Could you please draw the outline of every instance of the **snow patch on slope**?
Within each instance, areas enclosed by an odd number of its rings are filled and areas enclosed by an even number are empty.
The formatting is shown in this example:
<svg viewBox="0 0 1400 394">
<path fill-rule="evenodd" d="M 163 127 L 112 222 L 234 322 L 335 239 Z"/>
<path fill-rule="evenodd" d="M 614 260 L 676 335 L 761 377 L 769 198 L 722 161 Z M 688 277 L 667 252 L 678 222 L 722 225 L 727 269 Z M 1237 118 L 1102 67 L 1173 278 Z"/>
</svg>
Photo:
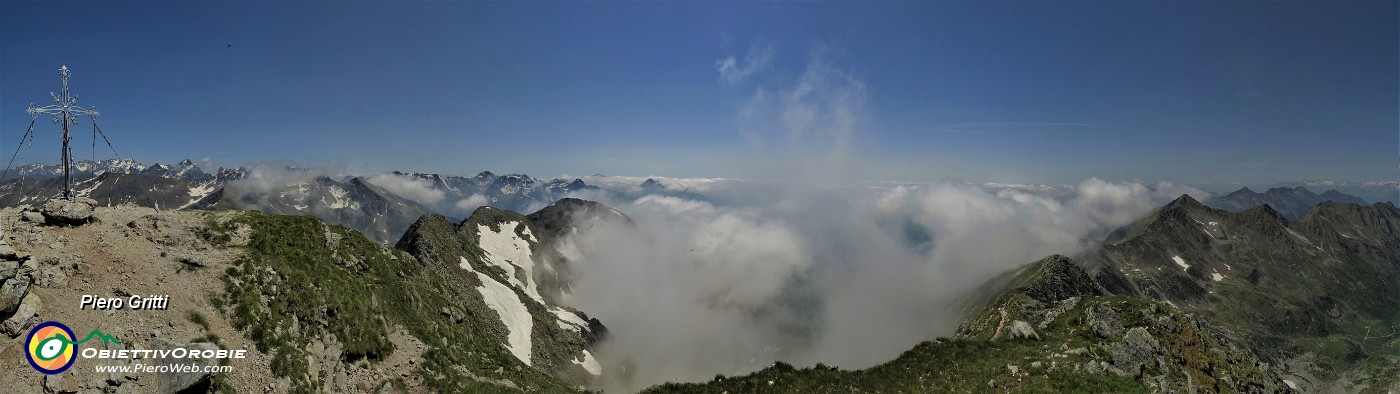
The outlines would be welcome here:
<svg viewBox="0 0 1400 394">
<path fill-rule="evenodd" d="M 534 263 L 529 241 L 536 240 L 527 227 L 522 231 L 526 238 L 522 238 L 514 231 L 521 223 L 512 221 L 501 223 L 499 227 L 501 232 L 492 231 L 490 227 L 485 225 L 478 225 L 478 231 L 479 247 L 485 252 L 484 261 L 503 269 L 508 275 L 508 282 L 512 285 L 523 290 L 528 296 L 544 305 L 544 301 L 533 281 L 533 275 Z M 526 281 L 522 283 L 516 271 L 520 271 Z"/>
<path fill-rule="evenodd" d="M 561 328 L 580 332 L 587 329 L 588 325 L 588 322 L 584 320 L 575 313 L 561 308 L 554 308 L 550 311 L 558 318 L 557 323 Z"/>
<path fill-rule="evenodd" d="M 531 338 L 533 326 L 533 320 L 526 306 L 512 289 L 489 276 L 473 270 L 484 285 L 478 288 L 487 306 L 497 312 L 507 329 L 507 349 L 516 357 L 527 365 L 531 365 Z M 465 269 L 471 270 L 465 259 L 461 259 L 461 266 Z"/>
<path fill-rule="evenodd" d="M 332 209 L 339 209 L 346 208 L 357 209 L 359 208 L 358 203 L 348 198 L 348 191 L 336 186 L 331 186 L 328 191 L 333 201 L 328 201 L 327 206 Z"/>
<path fill-rule="evenodd" d="M 1189 268 L 1189 266 L 1181 257 L 1177 256 L 1172 256 L 1172 260 L 1184 270 L 1190 269 Z"/>
<path fill-rule="evenodd" d="M 590 373 L 596 376 L 601 374 L 601 367 L 597 360 L 594 358 L 588 350 L 583 350 L 582 353 L 583 357 L 582 361 L 575 359 L 571 360 L 573 363 L 581 366 Z"/>
</svg>

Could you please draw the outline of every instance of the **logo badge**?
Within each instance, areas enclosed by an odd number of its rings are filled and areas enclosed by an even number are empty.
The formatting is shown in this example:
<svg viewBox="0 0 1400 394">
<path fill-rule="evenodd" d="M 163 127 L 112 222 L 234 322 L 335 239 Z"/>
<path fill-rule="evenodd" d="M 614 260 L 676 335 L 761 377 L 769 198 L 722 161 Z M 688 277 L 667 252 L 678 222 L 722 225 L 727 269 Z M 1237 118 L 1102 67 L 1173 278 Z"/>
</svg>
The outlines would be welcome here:
<svg viewBox="0 0 1400 394">
<path fill-rule="evenodd" d="M 63 324 L 51 320 L 37 325 L 30 332 L 25 343 L 26 357 L 31 366 L 40 372 L 47 374 L 58 374 L 68 369 L 75 362 L 77 351 L 74 332 Z"/>
</svg>

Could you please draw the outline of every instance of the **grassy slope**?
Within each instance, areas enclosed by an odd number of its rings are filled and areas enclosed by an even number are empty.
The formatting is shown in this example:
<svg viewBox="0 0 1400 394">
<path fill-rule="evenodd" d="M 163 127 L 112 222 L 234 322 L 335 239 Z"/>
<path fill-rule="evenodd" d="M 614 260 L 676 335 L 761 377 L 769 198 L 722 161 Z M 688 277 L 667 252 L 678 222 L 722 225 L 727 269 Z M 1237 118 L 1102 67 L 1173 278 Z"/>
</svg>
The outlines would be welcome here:
<svg viewBox="0 0 1400 394">
<path fill-rule="evenodd" d="M 256 342 L 260 350 L 274 355 L 274 374 L 292 378 L 294 392 L 306 392 L 329 389 L 318 385 L 318 378 L 307 376 L 306 345 L 317 338 L 334 337 L 344 348 L 343 362 L 373 364 L 396 350 L 386 339 L 392 326 L 401 326 L 427 346 L 417 372 L 432 389 L 444 392 L 498 392 L 507 388 L 468 377 L 465 372 L 484 378 L 509 380 L 527 391 L 566 392 L 574 389 L 512 357 L 498 342 L 499 320 L 492 316 L 466 316 L 460 323 L 443 316 L 443 310 L 456 309 L 464 302 L 481 302 L 472 278 L 453 271 L 424 267 L 408 254 L 378 245 L 357 232 L 338 225 L 329 226 L 314 218 L 268 215 L 250 211 L 217 228 L 227 232 L 239 224 L 252 227 L 252 236 L 247 248 L 251 256 L 226 274 L 226 296 L 215 303 L 226 306 L 235 326 Z"/>
</svg>

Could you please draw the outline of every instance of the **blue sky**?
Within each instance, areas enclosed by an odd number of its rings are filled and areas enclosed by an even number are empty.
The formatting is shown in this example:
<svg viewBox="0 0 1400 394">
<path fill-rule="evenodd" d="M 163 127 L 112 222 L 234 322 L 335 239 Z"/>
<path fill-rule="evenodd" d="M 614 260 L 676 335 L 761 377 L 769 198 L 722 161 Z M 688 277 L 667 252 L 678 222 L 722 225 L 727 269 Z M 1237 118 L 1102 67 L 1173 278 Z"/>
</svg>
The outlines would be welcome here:
<svg viewBox="0 0 1400 394">
<path fill-rule="evenodd" d="M 826 154 L 840 144 L 867 180 L 963 179 L 1012 182 L 1071 183 L 1087 177 L 1255 184 L 1304 179 L 1381 180 L 1400 178 L 1400 13 L 1395 2 L 1307 3 L 980 2 L 896 3 L 262 3 L 58 3 L 2 2 L 0 6 L 0 146 L 8 156 L 28 123 L 27 104 L 48 104 L 47 93 L 58 88 L 56 69 L 65 64 L 73 70 L 72 90 L 103 113 L 99 121 L 121 154 L 149 163 L 209 157 L 216 165 L 231 166 L 262 162 L 340 163 L 353 173 L 399 170 L 461 174 L 489 170 L 547 176 L 592 174 L 744 177 L 760 158 Z M 819 123 L 847 110 L 853 122 L 834 141 L 815 137 L 829 131 L 820 125 L 801 130 L 784 121 L 794 107 L 816 109 Z M 56 125 L 41 121 L 37 143 L 22 151 L 19 162 L 56 161 Z M 75 157 L 91 157 L 90 129 L 79 127 Z M 821 88 L 794 98 L 814 81 Z"/>
</svg>

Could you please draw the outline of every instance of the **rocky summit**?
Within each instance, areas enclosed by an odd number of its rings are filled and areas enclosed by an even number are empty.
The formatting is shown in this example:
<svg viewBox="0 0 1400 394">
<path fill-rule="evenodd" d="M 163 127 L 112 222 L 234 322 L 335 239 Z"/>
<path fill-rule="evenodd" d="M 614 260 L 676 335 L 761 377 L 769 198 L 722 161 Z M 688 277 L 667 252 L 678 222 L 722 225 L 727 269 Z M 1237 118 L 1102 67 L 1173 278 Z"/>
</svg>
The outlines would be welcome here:
<svg viewBox="0 0 1400 394">
<path fill-rule="evenodd" d="M 92 199 L 84 197 L 79 197 L 72 199 L 52 199 L 45 203 L 39 211 L 47 223 L 58 225 L 78 225 L 85 224 L 92 220 L 93 210 L 97 207 L 97 202 Z"/>
</svg>

